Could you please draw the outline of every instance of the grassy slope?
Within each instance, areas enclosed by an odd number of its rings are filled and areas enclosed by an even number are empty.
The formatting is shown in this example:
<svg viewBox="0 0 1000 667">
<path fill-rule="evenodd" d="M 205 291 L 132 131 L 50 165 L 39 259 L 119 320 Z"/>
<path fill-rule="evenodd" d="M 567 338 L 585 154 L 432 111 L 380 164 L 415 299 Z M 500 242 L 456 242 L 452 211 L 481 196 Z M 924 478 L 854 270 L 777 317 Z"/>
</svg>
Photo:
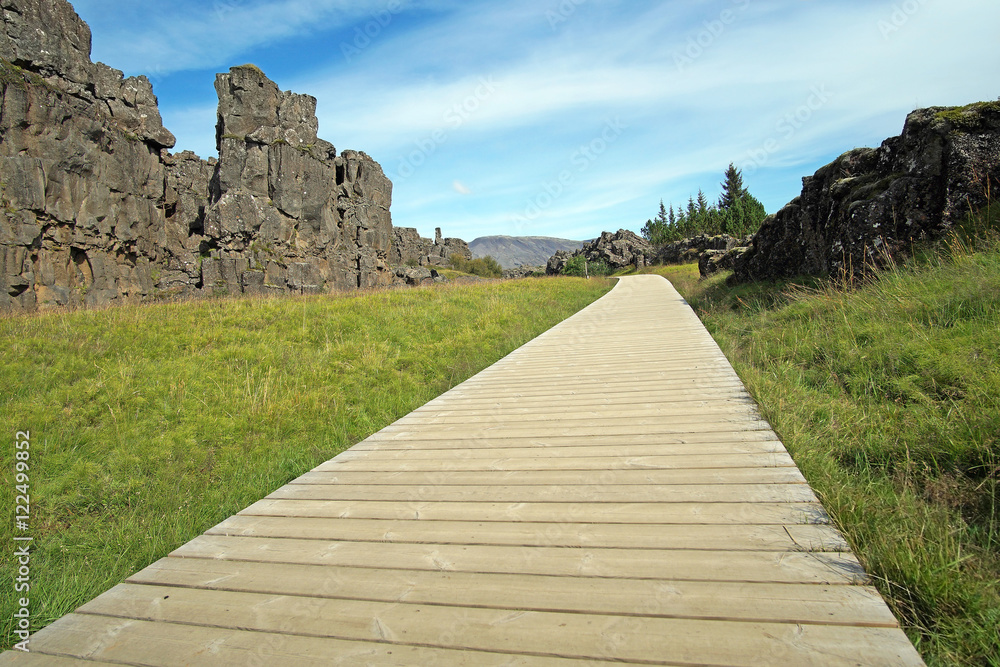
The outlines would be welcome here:
<svg viewBox="0 0 1000 667">
<path fill-rule="evenodd" d="M 657 269 L 673 281 L 706 323 L 858 554 L 930 665 L 1000 664 L 1000 522 L 1000 252 L 995 245 L 978 253 L 963 249 L 885 273 L 876 282 L 853 289 L 836 289 L 816 282 L 727 287 L 722 276 L 699 282 L 696 266 Z"/>
<path fill-rule="evenodd" d="M 31 534 L 35 539 L 31 567 L 33 630 L 64 614 L 232 514 L 455 385 L 599 297 L 611 287 L 608 281 L 548 279 L 409 290 L 352 296 L 262 300 L 221 300 L 0 319 L 0 410 L 9 442 L 17 430 L 31 430 Z M 12 544 L 14 447 L 6 445 L 0 457 L 6 482 L 0 492 L 7 513 L 0 529 L 0 544 Z M 4 645 L 10 646 L 10 621 L 14 604 L 12 587 L 4 584 L 0 598 Z M 0 564 L 3 581 L 12 582 L 13 559 L 8 556 Z"/>
</svg>

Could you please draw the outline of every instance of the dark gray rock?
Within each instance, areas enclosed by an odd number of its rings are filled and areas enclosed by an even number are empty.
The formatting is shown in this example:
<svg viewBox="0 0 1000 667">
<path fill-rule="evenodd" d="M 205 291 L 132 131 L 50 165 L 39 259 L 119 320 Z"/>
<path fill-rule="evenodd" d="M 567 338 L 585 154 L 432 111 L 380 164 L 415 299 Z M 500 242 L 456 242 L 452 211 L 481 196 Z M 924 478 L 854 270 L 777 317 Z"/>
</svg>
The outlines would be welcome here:
<svg viewBox="0 0 1000 667">
<path fill-rule="evenodd" d="M 733 269 L 738 259 L 750 249 L 745 247 L 735 247 L 728 250 L 719 250 L 711 249 L 703 251 L 700 256 L 698 263 L 700 276 L 706 278 L 719 272 Z"/>
<path fill-rule="evenodd" d="M 561 250 L 556 252 L 548 261 L 546 267 L 546 273 L 549 275 L 560 275 L 566 267 L 570 259 L 575 255 L 571 251 Z"/>
<path fill-rule="evenodd" d="M 407 265 L 428 266 L 446 266 L 450 263 L 452 256 L 457 255 L 465 259 L 472 259 L 472 254 L 467 243 L 459 238 L 443 238 L 440 228 L 435 229 L 435 241 L 421 237 L 415 228 L 398 228 L 393 228 L 393 239 L 390 254 L 390 261 L 393 266 Z"/>
<path fill-rule="evenodd" d="M 605 232 L 598 238 L 583 245 L 582 249 L 575 252 L 559 251 L 550 259 L 546 267 L 546 272 L 550 274 L 560 274 L 571 258 L 580 255 L 584 255 L 589 263 L 606 263 L 613 271 L 632 266 L 640 268 L 652 263 L 655 256 L 654 249 L 648 241 L 631 231 L 622 229 L 615 233 Z"/>
<path fill-rule="evenodd" d="M 957 108 L 932 108 L 915 111 L 908 116 L 902 135 L 888 139 L 878 149 L 854 149 L 803 180 L 803 193 L 763 223 L 749 251 L 739 258 L 734 267 L 734 281 L 786 278 L 798 275 L 857 274 L 882 264 L 885 258 L 906 254 L 914 244 L 943 237 L 973 211 L 986 204 L 987 184 L 1000 185 L 1000 101 Z"/>
<path fill-rule="evenodd" d="M 430 269 L 426 267 L 413 267 L 403 266 L 395 268 L 395 274 L 400 280 L 400 282 L 410 286 L 417 286 L 430 284 L 443 281 L 443 279 L 435 269 Z"/>
<path fill-rule="evenodd" d="M 282 91 L 254 66 L 236 67 L 216 79 L 219 102 L 218 146 L 221 159 L 204 161 L 189 152 L 170 155 L 175 137 L 163 127 L 152 85 L 145 77 L 124 78 L 120 71 L 90 60 L 90 30 L 65 0 L 4 0 L 0 53 L 0 184 L 0 311 L 34 310 L 51 306 L 100 306 L 128 300 L 220 293 L 239 294 L 309 293 L 385 285 L 396 279 L 387 264 L 392 239 L 391 184 L 377 163 L 360 151 L 338 153 L 331 144 L 317 137 L 316 98 Z"/>
<path fill-rule="evenodd" d="M 586 257 L 589 262 L 603 262 L 613 269 L 617 270 L 633 266 L 644 266 L 652 262 L 655 254 L 652 246 L 647 240 L 631 231 L 622 229 L 615 233 L 604 232 L 598 239 L 585 244 L 580 252 Z"/>
<path fill-rule="evenodd" d="M 665 244 L 656 251 L 656 262 L 664 264 L 681 264 L 699 261 L 707 251 L 727 251 L 736 247 L 749 245 L 749 240 L 743 240 L 725 234 L 715 236 L 701 235 Z"/>
</svg>

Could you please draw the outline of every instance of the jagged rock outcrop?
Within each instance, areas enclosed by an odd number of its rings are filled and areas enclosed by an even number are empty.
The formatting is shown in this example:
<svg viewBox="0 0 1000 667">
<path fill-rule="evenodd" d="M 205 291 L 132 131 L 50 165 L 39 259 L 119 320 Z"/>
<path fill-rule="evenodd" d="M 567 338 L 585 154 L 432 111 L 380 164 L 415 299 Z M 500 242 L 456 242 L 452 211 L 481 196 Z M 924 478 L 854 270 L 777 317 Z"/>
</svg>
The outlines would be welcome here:
<svg viewBox="0 0 1000 667">
<path fill-rule="evenodd" d="M 670 264 L 688 263 L 700 261 L 707 251 L 727 251 L 740 246 L 745 246 L 750 243 L 750 239 L 740 239 L 724 234 L 711 236 L 705 234 L 665 244 L 657 249 L 656 258 L 657 263 Z"/>
<path fill-rule="evenodd" d="M 655 254 L 653 247 L 646 239 L 628 230 L 622 229 L 615 233 L 605 232 L 598 238 L 584 245 L 580 252 L 586 257 L 589 262 L 603 262 L 616 271 L 633 265 L 640 269 L 653 261 Z"/>
<path fill-rule="evenodd" d="M 466 259 L 472 259 L 472 254 L 468 245 L 464 240 L 456 238 L 442 238 L 441 228 L 436 228 L 434 241 L 421 237 L 415 228 L 404 228 L 396 227 L 393 231 L 393 240 L 390 261 L 393 266 L 406 265 L 429 266 L 447 266 L 454 254 Z"/>
<path fill-rule="evenodd" d="M 902 134 L 886 140 L 878 149 L 863 148 L 850 151 L 803 180 L 803 193 L 763 223 L 750 249 L 735 262 L 733 279 L 739 281 L 792 277 L 796 275 L 855 274 L 880 264 L 885 257 L 907 253 L 914 243 L 940 238 L 987 202 L 988 183 L 995 191 L 1000 183 L 1000 102 L 974 104 L 959 108 L 932 108 L 915 111 L 908 116 Z"/>
<path fill-rule="evenodd" d="M 546 275 L 560 275 L 568 264 L 574 253 L 564 250 L 559 250 L 554 253 L 547 263 L 546 268 Z"/>
<path fill-rule="evenodd" d="M 727 250 L 717 250 L 711 249 L 703 251 L 698 260 L 699 271 L 701 278 L 706 278 L 719 272 L 733 269 L 740 257 L 750 250 L 748 246 L 738 246 Z"/>
<path fill-rule="evenodd" d="M 549 275 L 560 274 L 571 258 L 580 255 L 585 256 L 588 262 L 603 263 L 613 270 L 617 270 L 632 266 L 641 268 L 653 262 L 655 251 L 647 240 L 628 230 L 622 229 L 615 233 L 603 232 L 600 237 L 583 245 L 582 249 L 575 252 L 559 251 L 549 259 L 546 270 Z"/>
<path fill-rule="evenodd" d="M 282 91 L 256 67 L 247 65 L 217 76 L 216 87 L 220 100 L 217 139 L 220 155 L 204 225 L 210 253 L 202 262 L 202 285 L 233 292 L 293 291 L 308 292 L 386 285 L 392 280 L 387 264 L 392 234 L 390 214 L 391 184 L 377 163 L 363 153 L 347 151 L 338 156 L 333 145 L 317 137 L 316 98 Z"/>
<path fill-rule="evenodd" d="M 202 160 L 190 152 L 170 155 L 175 139 L 163 126 L 151 84 L 145 77 L 124 78 L 122 72 L 90 60 L 90 30 L 65 0 L 2 0 L 3 31 L 0 35 L 0 189 L 0 310 L 33 310 L 50 306 L 102 305 L 161 296 L 210 293 L 283 293 L 379 286 L 395 279 L 388 265 L 392 231 L 390 213 L 391 185 L 376 162 L 363 153 L 347 151 L 338 156 L 332 145 L 317 138 L 316 99 L 282 91 L 253 66 L 238 67 L 218 77 L 220 160 Z"/>
</svg>

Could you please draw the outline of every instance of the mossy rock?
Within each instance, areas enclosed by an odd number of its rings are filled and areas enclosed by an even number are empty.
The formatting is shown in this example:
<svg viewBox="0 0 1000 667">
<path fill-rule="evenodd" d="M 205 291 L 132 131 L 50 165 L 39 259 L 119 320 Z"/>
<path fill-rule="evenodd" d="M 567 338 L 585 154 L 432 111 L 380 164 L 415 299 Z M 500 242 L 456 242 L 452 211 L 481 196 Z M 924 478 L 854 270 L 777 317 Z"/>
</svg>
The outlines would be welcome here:
<svg viewBox="0 0 1000 667">
<path fill-rule="evenodd" d="M 232 69 L 248 70 L 253 72 L 262 78 L 266 78 L 266 76 L 260 68 L 255 65 L 251 63 L 245 64 L 233 67 Z"/>
<path fill-rule="evenodd" d="M 49 90 L 56 90 L 38 74 L 22 68 L 5 59 L 0 59 L 0 82 L 4 85 L 12 85 L 26 91 L 31 86 L 38 86 L 43 87 Z"/>
<path fill-rule="evenodd" d="M 934 115 L 936 119 L 950 123 L 956 129 L 971 130 L 979 127 L 983 124 L 985 114 L 995 114 L 1000 115 L 1000 101 L 993 102 L 978 102 L 960 107 L 956 107 L 940 111 Z"/>
</svg>

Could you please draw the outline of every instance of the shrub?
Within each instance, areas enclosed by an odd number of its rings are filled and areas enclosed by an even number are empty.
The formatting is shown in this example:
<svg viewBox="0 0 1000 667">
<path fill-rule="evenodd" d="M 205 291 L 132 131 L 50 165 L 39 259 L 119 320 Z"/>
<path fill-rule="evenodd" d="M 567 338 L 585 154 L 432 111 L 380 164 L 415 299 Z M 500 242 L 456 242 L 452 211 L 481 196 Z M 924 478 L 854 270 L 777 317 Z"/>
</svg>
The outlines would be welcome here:
<svg viewBox="0 0 1000 667">
<path fill-rule="evenodd" d="M 450 264 L 452 268 L 458 271 L 486 278 L 498 278 L 502 276 L 502 268 L 497 260 L 490 256 L 473 259 L 468 259 L 458 254 L 453 254 L 450 259 Z"/>
<path fill-rule="evenodd" d="M 584 255 L 575 255 L 569 261 L 563 270 L 564 275 L 580 277 L 591 276 L 607 276 L 613 274 L 613 270 L 608 264 L 602 260 L 594 261 L 588 261 Z"/>
</svg>

